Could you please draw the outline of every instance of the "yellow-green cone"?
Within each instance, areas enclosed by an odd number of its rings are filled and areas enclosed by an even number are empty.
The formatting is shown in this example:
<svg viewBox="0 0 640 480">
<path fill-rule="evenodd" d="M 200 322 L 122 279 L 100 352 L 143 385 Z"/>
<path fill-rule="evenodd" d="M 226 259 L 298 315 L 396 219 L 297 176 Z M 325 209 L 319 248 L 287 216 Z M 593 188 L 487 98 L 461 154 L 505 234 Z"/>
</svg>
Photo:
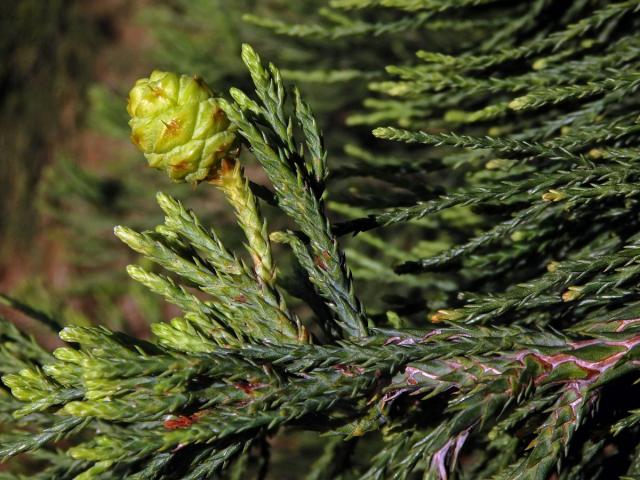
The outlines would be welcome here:
<svg viewBox="0 0 640 480">
<path fill-rule="evenodd" d="M 151 167 L 166 171 L 172 180 L 195 183 L 215 176 L 222 159 L 229 156 L 235 142 L 236 136 L 227 118 L 209 89 L 201 79 L 176 74 L 169 72 L 153 71 L 149 78 L 139 79 L 129 94 L 127 109 L 131 117 L 130 124 L 132 141 L 145 155 Z"/>
</svg>

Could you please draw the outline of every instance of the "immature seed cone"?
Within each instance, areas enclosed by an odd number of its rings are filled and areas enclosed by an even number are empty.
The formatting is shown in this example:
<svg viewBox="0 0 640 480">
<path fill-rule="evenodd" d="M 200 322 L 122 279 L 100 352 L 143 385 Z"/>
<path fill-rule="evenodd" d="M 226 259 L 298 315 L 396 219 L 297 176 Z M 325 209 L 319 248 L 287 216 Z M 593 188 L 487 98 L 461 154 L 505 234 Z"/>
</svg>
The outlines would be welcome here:
<svg viewBox="0 0 640 480">
<path fill-rule="evenodd" d="M 233 155 L 236 136 L 226 116 L 219 106 L 208 87 L 201 79 L 167 72 L 153 71 L 150 77 L 138 80 L 129 94 L 127 109 L 130 116 L 131 138 L 133 142 L 145 155 L 151 167 L 166 171 L 172 180 L 196 183 L 215 176 L 222 160 Z"/>
</svg>

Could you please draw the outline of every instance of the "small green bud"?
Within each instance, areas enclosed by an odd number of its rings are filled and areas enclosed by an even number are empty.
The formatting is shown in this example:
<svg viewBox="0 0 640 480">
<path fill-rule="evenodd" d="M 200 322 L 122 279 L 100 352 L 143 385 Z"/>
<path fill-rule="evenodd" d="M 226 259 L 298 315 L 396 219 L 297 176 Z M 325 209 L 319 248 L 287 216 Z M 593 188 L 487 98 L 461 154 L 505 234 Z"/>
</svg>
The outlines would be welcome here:
<svg viewBox="0 0 640 480">
<path fill-rule="evenodd" d="M 525 96 L 518 97 L 512 100 L 508 105 L 512 110 L 520 110 L 525 108 L 529 105 L 531 101 L 531 97 L 529 95 L 525 95 Z"/>
<path fill-rule="evenodd" d="M 547 192 L 546 192 L 542 195 L 542 199 L 543 201 L 552 202 L 558 202 L 563 200 L 567 198 L 567 195 L 562 192 L 557 190 L 552 189 Z"/>
<path fill-rule="evenodd" d="M 489 170 L 507 170 L 515 163 L 511 160 L 507 159 L 503 159 L 497 158 L 499 159 L 494 159 L 490 160 L 485 164 L 485 168 Z"/>
<path fill-rule="evenodd" d="M 459 310 L 449 310 L 443 309 L 438 311 L 431 316 L 431 322 L 436 323 L 440 323 L 446 321 L 456 321 L 464 316 L 463 312 Z"/>
<path fill-rule="evenodd" d="M 526 232 L 521 230 L 517 230 L 513 232 L 512 232 L 510 236 L 511 240 L 514 242 L 520 242 L 526 240 L 527 236 Z"/>
<path fill-rule="evenodd" d="M 196 183 L 216 176 L 217 169 L 223 159 L 231 155 L 236 136 L 225 114 L 205 83 L 197 77 L 179 76 L 170 72 L 153 71 L 149 78 L 139 79 L 129 94 L 127 110 L 130 115 L 131 138 L 133 142 L 145 155 L 151 167 L 166 171 L 171 180 Z"/>
<path fill-rule="evenodd" d="M 585 39 L 581 41 L 581 46 L 586 49 L 591 48 L 596 44 L 596 40 L 594 39 Z"/>
<path fill-rule="evenodd" d="M 548 59 L 544 58 L 540 58 L 535 61 L 532 65 L 533 70 L 539 71 L 547 67 L 548 63 Z"/>
<path fill-rule="evenodd" d="M 567 290 L 561 295 L 563 302 L 569 302 L 579 299 L 582 294 L 583 289 L 584 291 L 584 286 L 569 286 Z"/>
<path fill-rule="evenodd" d="M 605 154 L 605 152 L 601 149 L 597 148 L 593 148 L 589 150 L 588 155 L 591 158 L 597 160 L 602 158 Z"/>
</svg>

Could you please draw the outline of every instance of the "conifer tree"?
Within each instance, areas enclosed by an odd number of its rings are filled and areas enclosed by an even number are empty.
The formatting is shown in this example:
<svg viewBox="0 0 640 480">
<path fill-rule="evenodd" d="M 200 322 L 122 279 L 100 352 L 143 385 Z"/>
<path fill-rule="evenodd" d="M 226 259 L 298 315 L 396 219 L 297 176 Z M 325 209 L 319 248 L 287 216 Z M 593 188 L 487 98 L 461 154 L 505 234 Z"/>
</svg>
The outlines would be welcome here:
<svg viewBox="0 0 640 480">
<path fill-rule="evenodd" d="M 254 86 L 217 96 L 199 78 L 157 71 L 133 86 L 128 105 L 133 140 L 153 167 L 164 170 L 173 181 L 222 190 L 244 235 L 246 254 L 230 245 L 181 202 L 162 192 L 156 196 L 166 220 L 150 232 L 116 226 L 117 237 L 162 270 L 130 266 L 129 275 L 182 310 L 182 316 L 153 326 L 154 340 L 146 342 L 100 327 L 64 327 L 59 336 L 70 345 L 49 354 L 7 322 L 1 322 L 4 394 L 0 399 L 6 428 L 0 436 L 0 451 L 6 459 L 29 451 L 43 466 L 35 478 L 142 479 L 265 478 L 280 435 L 303 430 L 323 439 L 324 449 L 298 478 L 427 479 L 579 479 L 640 478 L 637 384 L 640 347 L 637 184 L 640 172 L 633 162 L 638 151 L 638 1 L 364 0 L 333 0 L 321 11 L 322 23 L 288 24 L 279 20 L 248 17 L 277 34 L 330 45 L 385 42 L 404 60 L 388 66 L 391 56 L 376 70 L 367 56 L 354 55 L 335 68 L 280 71 L 245 44 L 241 54 Z M 329 152 L 304 92 L 311 82 L 354 81 L 365 82 L 372 94 L 349 120 L 356 132 L 343 154 Z M 256 160 L 270 182 L 257 189 L 247 180 L 242 167 Z M 57 330 L 59 322 L 7 297 L 4 302 L 35 316 Z M 407 37 L 399 46 L 389 39 L 400 32 Z M 424 38 L 441 39 L 435 49 L 420 40 Z M 415 60 L 407 60 L 403 52 L 416 47 Z M 376 141 L 358 129 L 371 125 Z M 300 89 L 286 85 L 286 77 L 300 83 Z"/>
</svg>

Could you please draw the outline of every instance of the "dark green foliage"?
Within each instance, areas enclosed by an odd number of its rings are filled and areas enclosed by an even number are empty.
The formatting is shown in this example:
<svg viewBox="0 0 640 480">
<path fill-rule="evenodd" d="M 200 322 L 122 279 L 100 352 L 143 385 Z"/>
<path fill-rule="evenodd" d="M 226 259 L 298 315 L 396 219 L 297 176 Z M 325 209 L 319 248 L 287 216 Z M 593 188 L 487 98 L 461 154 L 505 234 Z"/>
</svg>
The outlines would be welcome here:
<svg viewBox="0 0 640 480">
<path fill-rule="evenodd" d="M 135 279 L 182 310 L 182 317 L 151 326 L 156 338 L 148 343 L 101 327 L 65 327 L 60 337 L 70 345 L 50 355 L 5 323 L 1 355 L 21 366 L 3 369 L 3 381 L 13 395 L 0 396 L 2 418 L 9 426 L 0 438 L 4 457 L 31 450 L 47 463 L 42 478 L 133 478 L 137 479 L 262 478 L 283 435 L 301 431 L 326 434 L 323 449 L 308 469 L 286 473 L 290 478 L 439 479 L 579 479 L 638 478 L 638 366 L 640 362 L 639 221 L 637 152 L 639 148 L 638 1 L 509 2 L 496 0 L 332 0 L 307 24 L 253 17 L 248 19 L 320 52 L 367 46 L 371 49 L 340 58 L 339 65 L 326 66 L 327 55 L 308 71 L 264 65 L 250 46 L 241 52 L 254 86 L 231 90 L 221 106 L 271 183 L 253 190 L 280 230 L 270 230 L 258 209 L 243 217 L 236 193 L 249 209 L 256 202 L 248 187 L 227 196 L 236 210 L 254 266 L 250 267 L 232 245 L 171 196 L 159 194 L 165 224 L 143 233 L 121 226 L 115 232 L 132 248 L 170 273 L 132 265 L 127 271 Z M 326 151 L 316 118 L 297 89 L 287 89 L 283 79 L 296 78 L 302 92 L 326 81 L 341 100 L 351 91 L 355 100 L 366 83 L 370 93 L 361 110 L 348 100 L 340 108 L 355 129 L 335 135 L 344 141 L 344 152 Z M 283 244 L 274 257 L 281 266 L 265 268 L 262 260 L 271 257 L 270 241 Z M 426 52 L 427 38 L 440 48 Z M 373 60 L 370 51 L 386 53 Z"/>
</svg>

